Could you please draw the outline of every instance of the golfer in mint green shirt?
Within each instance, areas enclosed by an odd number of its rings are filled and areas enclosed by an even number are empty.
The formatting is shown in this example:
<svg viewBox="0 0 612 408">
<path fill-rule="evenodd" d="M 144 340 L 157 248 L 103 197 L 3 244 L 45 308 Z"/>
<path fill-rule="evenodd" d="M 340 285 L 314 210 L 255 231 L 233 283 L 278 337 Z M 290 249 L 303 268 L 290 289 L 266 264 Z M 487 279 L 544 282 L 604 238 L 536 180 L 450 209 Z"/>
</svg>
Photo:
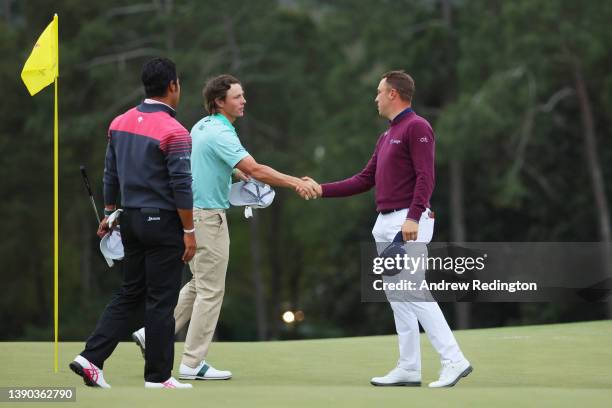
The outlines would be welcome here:
<svg viewBox="0 0 612 408">
<path fill-rule="evenodd" d="M 191 131 L 192 143 L 192 158 L 196 161 L 192 165 L 194 207 L 204 209 L 226 209 L 230 207 L 229 200 L 229 193 L 232 180 L 231 175 L 236 165 L 249 154 L 241 143 L 234 127 L 222 113 L 216 113 L 202 119 L 194 125 Z"/>
<path fill-rule="evenodd" d="M 193 213 L 197 247 L 195 255 L 189 264 L 193 277 L 181 290 L 174 313 L 176 333 L 190 321 L 178 378 L 190 380 L 229 379 L 233 374 L 229 371 L 218 370 L 205 362 L 217 323 L 225 289 L 225 278 L 228 264 L 230 241 L 225 210 L 230 207 L 229 196 L 232 174 L 243 180 L 251 177 L 273 186 L 292 188 L 304 198 L 316 198 L 316 188 L 307 181 L 281 173 L 268 166 L 257 163 L 242 145 L 233 124 L 236 119 L 243 116 L 246 102 L 240 81 L 229 75 L 222 75 L 208 81 L 203 92 L 206 109 L 210 114 L 195 124 L 191 131 L 192 143 L 191 161 L 193 182 L 194 208 Z M 143 339 L 137 343 L 144 347 L 144 329 L 134 332 L 134 338 Z"/>
</svg>

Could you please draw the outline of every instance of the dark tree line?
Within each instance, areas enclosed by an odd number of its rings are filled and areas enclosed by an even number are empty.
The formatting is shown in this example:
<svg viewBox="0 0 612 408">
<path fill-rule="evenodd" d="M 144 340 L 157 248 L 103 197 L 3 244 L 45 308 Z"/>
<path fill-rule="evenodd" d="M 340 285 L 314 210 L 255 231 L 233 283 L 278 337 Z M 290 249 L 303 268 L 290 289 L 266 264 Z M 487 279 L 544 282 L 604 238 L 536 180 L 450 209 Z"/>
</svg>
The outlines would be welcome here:
<svg viewBox="0 0 612 408">
<path fill-rule="evenodd" d="M 183 91 L 178 118 L 188 129 L 204 114 L 200 92 L 207 77 L 227 71 L 241 78 L 246 89 L 247 115 L 237 123 L 242 142 L 257 160 L 294 175 L 308 175 L 322 182 L 345 178 L 363 168 L 386 121 L 377 117 L 374 99 L 379 76 L 389 69 L 406 69 L 417 81 L 415 109 L 432 123 L 437 136 L 437 184 L 432 201 L 437 217 L 435 241 L 611 241 L 609 204 L 612 155 L 609 130 L 612 118 L 611 2 L 576 3 L 558 0 L 482 1 L 427 0 L 366 2 L 362 0 L 222 2 L 155 0 L 136 2 L 17 1 L 4 0 L 0 8 L 0 81 L 5 97 L 0 100 L 3 238 L 0 248 L 4 295 L 0 300 L 3 339 L 50 339 L 52 331 L 52 92 L 48 90 L 31 99 L 19 78 L 20 69 L 38 35 L 57 11 L 60 25 L 60 298 L 61 338 L 76 339 L 86 335 L 119 279 L 120 269 L 108 270 L 97 251 L 96 223 L 80 179 L 79 164 L 87 165 L 101 206 L 101 177 L 108 122 L 143 98 L 138 75 L 143 62 L 151 56 L 166 55 L 178 63 Z M 247 222 L 239 209 L 230 211 L 232 245 L 226 295 L 217 336 L 224 339 L 257 339 L 375 334 L 392 332 L 393 322 L 385 304 L 361 304 L 359 288 L 359 243 L 368 241 L 375 216 L 373 193 L 343 200 L 302 201 L 291 192 L 278 190 L 274 205 Z M 553 304 L 443 304 L 455 327 L 474 327 L 606 318 L 609 312 L 606 303 L 575 305 Z M 279 319 L 283 311 L 300 309 L 306 320 L 295 326 L 287 326 Z"/>
</svg>

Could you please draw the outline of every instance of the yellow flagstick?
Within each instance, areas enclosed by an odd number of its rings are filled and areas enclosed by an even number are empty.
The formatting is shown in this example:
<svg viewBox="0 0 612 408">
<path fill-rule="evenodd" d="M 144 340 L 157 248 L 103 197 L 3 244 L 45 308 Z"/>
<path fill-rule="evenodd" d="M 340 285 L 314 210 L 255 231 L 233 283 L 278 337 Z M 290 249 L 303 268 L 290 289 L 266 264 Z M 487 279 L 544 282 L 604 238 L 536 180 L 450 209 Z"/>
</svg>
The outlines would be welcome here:
<svg viewBox="0 0 612 408">
<path fill-rule="evenodd" d="M 56 84 L 54 88 L 54 371 L 58 373 L 58 269 L 59 239 L 58 186 L 58 89 L 59 63 L 58 18 L 56 13 L 52 22 L 47 26 L 38 39 L 25 63 L 21 73 L 21 77 L 29 92 L 32 96 L 52 83 Z"/>
<path fill-rule="evenodd" d="M 56 76 L 54 83 L 54 89 L 55 93 L 54 102 L 54 342 L 54 364 L 55 372 L 58 373 L 58 339 L 59 331 L 58 324 L 59 276 L 58 278 L 59 270 L 59 205 L 58 201 L 59 179 L 58 158 L 59 148 L 58 125 L 58 80 Z"/>
<path fill-rule="evenodd" d="M 58 161 L 59 157 L 58 110 L 58 74 L 54 81 L 54 369 L 57 374 L 58 370 L 58 348 L 59 326 L 58 322 L 59 300 L 59 208 L 59 165 Z M 58 17 L 55 13 L 54 20 L 56 27 L 55 33 L 57 46 L 55 49 L 56 54 L 55 59 L 59 65 Z"/>
</svg>

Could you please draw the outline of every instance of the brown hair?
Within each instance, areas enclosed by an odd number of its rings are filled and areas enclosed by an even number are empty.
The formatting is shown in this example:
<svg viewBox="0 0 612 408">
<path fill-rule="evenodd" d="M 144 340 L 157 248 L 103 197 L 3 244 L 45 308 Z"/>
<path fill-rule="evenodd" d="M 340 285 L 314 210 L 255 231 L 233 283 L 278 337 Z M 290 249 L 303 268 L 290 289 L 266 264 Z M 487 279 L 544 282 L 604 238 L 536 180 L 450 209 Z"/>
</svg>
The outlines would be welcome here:
<svg viewBox="0 0 612 408">
<path fill-rule="evenodd" d="M 204 100 L 204 106 L 208 113 L 212 114 L 216 113 L 218 109 L 216 103 L 216 99 L 225 99 L 227 95 L 227 92 L 230 88 L 232 84 L 241 84 L 237 78 L 227 74 L 223 74 L 208 80 L 202 92 Z"/>
<path fill-rule="evenodd" d="M 393 71 L 390 71 L 384 74 L 383 77 L 391 88 L 396 90 L 400 96 L 401 99 L 407 102 L 411 102 L 415 91 L 415 84 L 413 78 L 402 70 L 397 70 Z"/>
</svg>

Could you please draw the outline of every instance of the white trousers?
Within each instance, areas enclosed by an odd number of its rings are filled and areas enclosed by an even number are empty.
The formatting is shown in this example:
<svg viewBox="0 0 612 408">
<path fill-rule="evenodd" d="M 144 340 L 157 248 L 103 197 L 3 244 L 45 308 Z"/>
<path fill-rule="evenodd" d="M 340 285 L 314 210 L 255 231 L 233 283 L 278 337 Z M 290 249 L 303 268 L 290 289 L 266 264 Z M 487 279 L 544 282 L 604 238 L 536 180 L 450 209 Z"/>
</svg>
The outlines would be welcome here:
<svg viewBox="0 0 612 408">
<path fill-rule="evenodd" d="M 394 315 L 395 324 L 399 343 L 399 356 L 398 366 L 404 369 L 417 371 L 421 371 L 421 362 L 419 324 L 420 323 L 434 348 L 439 353 L 441 361 L 447 360 L 453 362 L 463 361 L 464 357 L 451 331 L 439 306 L 436 301 L 420 302 L 401 301 L 403 302 L 390 302 Z M 407 218 L 408 208 L 386 214 L 379 214 L 372 232 L 376 243 L 391 243 Z M 429 217 L 429 209 L 423 212 L 419 224 L 417 241 L 426 244 L 431 241 L 433 233 L 434 219 Z M 427 247 L 423 245 L 425 256 L 427 256 Z"/>
</svg>

